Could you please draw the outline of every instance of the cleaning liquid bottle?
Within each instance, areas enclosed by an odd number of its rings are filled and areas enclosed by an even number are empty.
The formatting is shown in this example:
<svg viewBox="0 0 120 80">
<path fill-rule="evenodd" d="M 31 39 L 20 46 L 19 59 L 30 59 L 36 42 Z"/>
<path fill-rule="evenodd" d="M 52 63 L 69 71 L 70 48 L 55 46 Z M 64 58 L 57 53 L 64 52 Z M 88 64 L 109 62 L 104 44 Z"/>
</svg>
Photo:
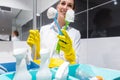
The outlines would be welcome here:
<svg viewBox="0 0 120 80">
<path fill-rule="evenodd" d="M 68 76 L 69 68 L 69 62 L 64 62 L 58 69 L 55 76 L 55 80 L 67 80 Z"/>
<path fill-rule="evenodd" d="M 40 53 L 41 57 L 41 60 L 40 67 L 36 75 L 36 80 L 52 80 L 52 74 L 49 68 L 48 69 L 50 55 L 50 51 L 47 49 L 41 49 Z"/>
<path fill-rule="evenodd" d="M 16 59 L 16 70 L 13 80 L 32 80 L 32 76 L 31 75 L 27 69 L 26 61 L 27 57 L 26 59 L 28 50 L 24 48 L 20 48 L 22 49 L 15 49 L 13 53 L 13 55 Z"/>
</svg>

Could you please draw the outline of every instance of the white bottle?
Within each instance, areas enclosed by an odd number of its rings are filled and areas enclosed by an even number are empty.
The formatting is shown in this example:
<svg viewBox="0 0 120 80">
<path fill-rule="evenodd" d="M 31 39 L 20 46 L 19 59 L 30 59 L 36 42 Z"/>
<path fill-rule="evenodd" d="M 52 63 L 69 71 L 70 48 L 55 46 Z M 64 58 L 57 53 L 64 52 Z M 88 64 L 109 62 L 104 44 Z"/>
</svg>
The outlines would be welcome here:
<svg viewBox="0 0 120 80">
<path fill-rule="evenodd" d="M 55 80 L 67 80 L 69 69 L 69 62 L 64 62 L 58 69 L 55 76 Z"/>
<path fill-rule="evenodd" d="M 23 49 L 15 49 L 13 53 L 13 55 L 16 59 L 16 70 L 13 80 L 32 80 L 32 76 L 31 75 L 27 69 L 26 61 L 27 57 L 26 59 L 27 55 L 27 49 L 21 48 Z"/>
<path fill-rule="evenodd" d="M 52 80 L 52 74 L 49 68 L 48 69 L 50 55 L 50 51 L 47 49 L 41 49 L 40 53 L 41 57 L 41 60 L 40 67 L 36 75 L 36 80 Z"/>
</svg>

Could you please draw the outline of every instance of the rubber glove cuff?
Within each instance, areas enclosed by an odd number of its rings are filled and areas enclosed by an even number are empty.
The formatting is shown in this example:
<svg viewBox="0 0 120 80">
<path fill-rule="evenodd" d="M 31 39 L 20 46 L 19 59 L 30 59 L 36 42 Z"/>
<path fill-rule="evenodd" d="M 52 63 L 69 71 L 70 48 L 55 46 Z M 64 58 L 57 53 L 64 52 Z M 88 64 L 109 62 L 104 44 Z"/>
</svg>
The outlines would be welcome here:
<svg viewBox="0 0 120 80">
<path fill-rule="evenodd" d="M 32 61 L 39 65 L 41 61 L 38 59 Z"/>
<path fill-rule="evenodd" d="M 62 63 L 63 65 L 64 60 L 57 58 L 50 58 L 50 61 L 49 68 L 59 67 Z"/>
</svg>

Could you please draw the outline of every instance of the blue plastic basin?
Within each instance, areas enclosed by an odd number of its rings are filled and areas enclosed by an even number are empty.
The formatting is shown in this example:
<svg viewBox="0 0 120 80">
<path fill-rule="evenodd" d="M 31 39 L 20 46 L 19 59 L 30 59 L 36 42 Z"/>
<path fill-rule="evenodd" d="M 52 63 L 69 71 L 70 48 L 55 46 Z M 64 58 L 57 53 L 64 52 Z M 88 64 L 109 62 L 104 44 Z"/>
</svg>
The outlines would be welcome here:
<svg viewBox="0 0 120 80">
<path fill-rule="evenodd" d="M 16 71 L 16 62 L 11 62 L 9 63 L 1 63 L 0 65 L 7 69 L 8 72 Z M 28 64 L 27 67 L 28 70 L 33 69 L 38 69 L 39 67 L 40 66 L 35 63 L 31 61 L 29 66 Z"/>
</svg>

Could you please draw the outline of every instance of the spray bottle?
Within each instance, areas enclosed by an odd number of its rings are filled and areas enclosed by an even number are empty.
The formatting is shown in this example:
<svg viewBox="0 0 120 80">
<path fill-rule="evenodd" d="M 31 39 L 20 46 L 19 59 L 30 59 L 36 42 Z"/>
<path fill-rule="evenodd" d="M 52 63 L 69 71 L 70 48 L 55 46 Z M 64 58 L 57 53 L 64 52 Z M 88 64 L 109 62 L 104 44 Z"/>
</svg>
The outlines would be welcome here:
<svg viewBox="0 0 120 80">
<path fill-rule="evenodd" d="M 40 54 L 41 52 L 41 60 L 40 67 L 36 75 L 36 80 L 51 80 L 52 78 L 52 74 L 49 68 L 48 67 L 49 63 L 50 51 L 47 49 L 41 49 Z"/>
<path fill-rule="evenodd" d="M 31 75 L 27 69 L 26 61 L 27 62 L 28 61 L 28 63 L 31 61 L 26 60 L 28 59 L 27 56 L 28 58 L 27 54 L 28 50 L 24 48 L 20 48 L 22 49 L 15 49 L 13 53 L 13 55 L 16 59 L 16 70 L 13 80 L 32 80 L 32 76 Z"/>
</svg>

